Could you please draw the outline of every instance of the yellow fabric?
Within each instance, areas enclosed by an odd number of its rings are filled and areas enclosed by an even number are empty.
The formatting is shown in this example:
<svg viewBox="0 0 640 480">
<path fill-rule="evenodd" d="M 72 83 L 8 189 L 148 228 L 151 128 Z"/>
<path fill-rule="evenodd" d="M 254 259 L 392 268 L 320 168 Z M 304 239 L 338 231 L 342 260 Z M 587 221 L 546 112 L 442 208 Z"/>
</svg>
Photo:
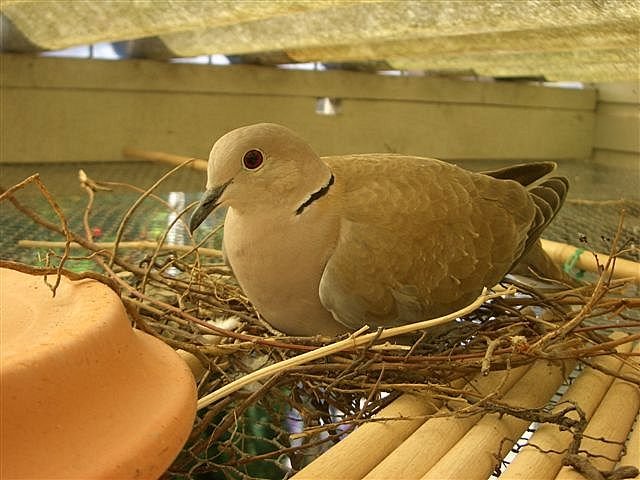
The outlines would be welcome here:
<svg viewBox="0 0 640 480">
<path fill-rule="evenodd" d="M 161 0 L 104 1 L 85 0 L 1 0 L 1 10 L 30 41 L 46 50 L 99 42 L 159 37 L 175 56 L 193 56 L 205 54 L 269 54 L 282 51 L 295 61 L 348 62 L 386 62 L 396 69 L 468 72 L 491 76 L 545 76 L 551 79 L 585 81 L 631 80 L 639 78 L 640 4 L 637 0 L 586 0 L 564 1 L 547 0 L 511 1 L 363 1 L 341 0 L 306 1 L 218 0 L 195 1 Z"/>
<path fill-rule="evenodd" d="M 47 49 L 60 49 L 78 45 L 107 41 L 119 41 L 219 26 L 262 19 L 270 16 L 323 8 L 322 2 L 280 0 L 276 1 L 246 0 L 237 1 L 223 0 L 190 1 L 178 0 L 38 0 L 1 0 L 1 10 L 33 43 Z"/>
</svg>

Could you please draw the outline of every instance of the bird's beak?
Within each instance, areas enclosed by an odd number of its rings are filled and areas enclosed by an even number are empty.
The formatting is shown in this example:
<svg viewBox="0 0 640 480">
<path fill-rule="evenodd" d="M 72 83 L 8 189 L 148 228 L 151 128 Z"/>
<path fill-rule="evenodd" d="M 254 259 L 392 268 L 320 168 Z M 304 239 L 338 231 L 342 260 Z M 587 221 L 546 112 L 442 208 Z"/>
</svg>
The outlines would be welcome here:
<svg viewBox="0 0 640 480">
<path fill-rule="evenodd" d="M 230 182 L 227 182 L 216 187 L 207 189 L 202 196 L 198 205 L 192 214 L 190 220 L 189 228 L 191 233 L 196 229 L 219 204 L 219 199 Z"/>
</svg>

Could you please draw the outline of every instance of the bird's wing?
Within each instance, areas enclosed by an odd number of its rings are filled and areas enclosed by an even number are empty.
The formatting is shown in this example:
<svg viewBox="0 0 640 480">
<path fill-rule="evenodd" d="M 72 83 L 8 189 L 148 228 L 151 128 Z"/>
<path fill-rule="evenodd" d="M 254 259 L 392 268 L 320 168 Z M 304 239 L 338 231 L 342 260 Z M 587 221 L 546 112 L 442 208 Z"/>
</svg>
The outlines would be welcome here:
<svg viewBox="0 0 640 480">
<path fill-rule="evenodd" d="M 440 161 L 393 156 L 380 159 L 372 155 L 350 156 L 326 160 L 334 172 L 339 193 L 338 206 L 341 217 L 340 233 L 336 247 L 324 270 L 320 284 L 320 300 L 337 320 L 351 328 L 357 328 L 366 323 L 371 326 L 387 326 L 408 323 L 448 313 L 472 301 L 484 286 L 491 286 L 500 280 L 524 250 L 528 231 L 535 219 L 536 208 L 525 188 L 515 182 L 494 179 L 485 175 L 472 173 Z"/>
</svg>

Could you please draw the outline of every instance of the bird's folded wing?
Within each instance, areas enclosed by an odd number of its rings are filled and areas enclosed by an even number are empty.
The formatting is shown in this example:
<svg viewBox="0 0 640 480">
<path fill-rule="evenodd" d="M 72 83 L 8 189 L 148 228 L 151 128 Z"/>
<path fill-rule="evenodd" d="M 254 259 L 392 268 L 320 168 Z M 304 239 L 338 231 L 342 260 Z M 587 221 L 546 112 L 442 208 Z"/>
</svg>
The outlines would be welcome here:
<svg viewBox="0 0 640 480">
<path fill-rule="evenodd" d="M 329 163 L 337 179 L 343 179 L 340 207 L 341 211 L 341 227 L 337 245 L 324 270 L 320 284 L 320 300 L 337 320 L 351 328 L 358 328 L 365 323 L 372 327 L 404 324 L 448 313 L 470 302 L 484 286 L 491 286 L 502 277 L 523 251 L 528 229 L 535 217 L 535 208 L 526 191 L 519 185 L 468 172 L 439 161 L 427 161 L 393 156 L 383 162 L 370 160 L 369 156 L 356 156 Z"/>
</svg>

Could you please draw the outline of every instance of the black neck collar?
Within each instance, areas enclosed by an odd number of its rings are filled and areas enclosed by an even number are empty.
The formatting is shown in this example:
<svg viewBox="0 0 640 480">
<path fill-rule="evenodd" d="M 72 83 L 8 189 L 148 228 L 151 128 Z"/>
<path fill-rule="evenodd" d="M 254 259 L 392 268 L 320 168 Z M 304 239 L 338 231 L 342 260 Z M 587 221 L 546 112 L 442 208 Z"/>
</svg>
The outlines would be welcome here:
<svg viewBox="0 0 640 480">
<path fill-rule="evenodd" d="M 335 179 L 334 178 L 333 174 L 331 174 L 330 178 L 327 184 L 312 194 L 310 196 L 304 203 L 300 205 L 296 211 L 296 215 L 300 215 L 306 207 L 307 207 L 316 200 L 324 196 L 329 190 Z"/>
</svg>

